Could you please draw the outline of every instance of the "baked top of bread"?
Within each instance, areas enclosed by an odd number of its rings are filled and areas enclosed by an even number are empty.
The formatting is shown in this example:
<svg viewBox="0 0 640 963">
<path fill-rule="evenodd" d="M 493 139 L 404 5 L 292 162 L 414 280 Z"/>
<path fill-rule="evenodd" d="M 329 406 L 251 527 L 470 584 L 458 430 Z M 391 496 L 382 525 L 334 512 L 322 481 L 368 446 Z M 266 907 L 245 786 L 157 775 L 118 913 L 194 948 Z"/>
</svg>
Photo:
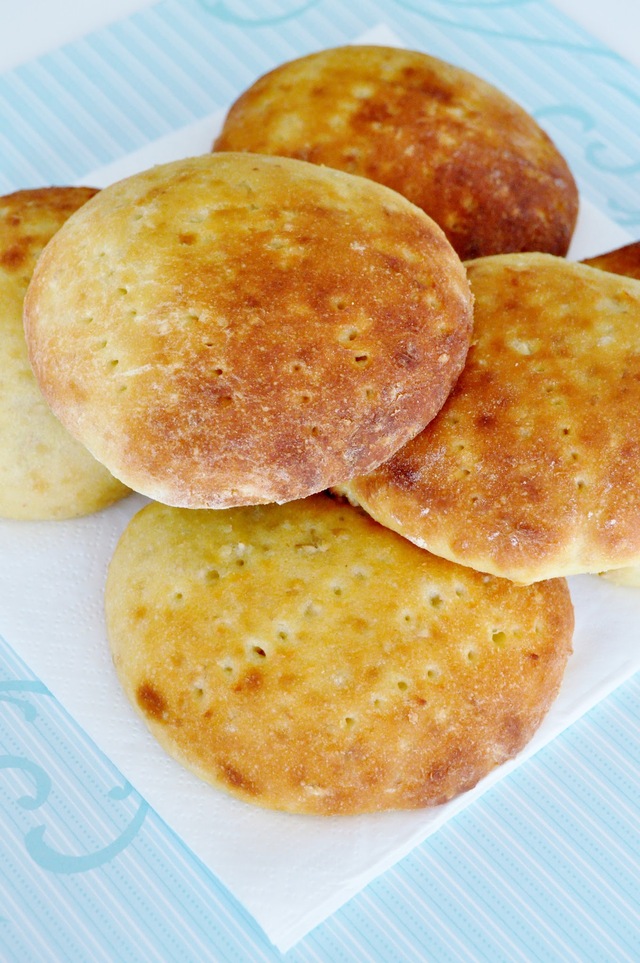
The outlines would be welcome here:
<svg viewBox="0 0 640 963">
<path fill-rule="evenodd" d="M 526 745 L 556 695 L 571 648 L 573 609 L 564 579 L 523 587 L 458 566 L 424 552 L 346 503 L 317 495 L 281 506 L 244 507 L 215 512 L 178 509 L 152 503 L 133 518 L 119 542 L 110 565 L 106 589 L 107 627 L 117 672 L 129 700 L 165 749 L 200 777 L 242 799 L 269 808 L 310 814 L 353 813 L 438 805 L 468 788 Z"/>
<path fill-rule="evenodd" d="M 41 251 L 67 218 L 96 193 L 94 189 L 77 187 L 54 187 L 19 191 L 0 198 L 0 516 L 16 519 L 45 520 L 80 516 L 99 510 L 129 492 L 59 424 L 44 400 L 29 365 L 22 318 L 25 292 Z"/>
<path fill-rule="evenodd" d="M 637 414 L 640 409 L 640 282 L 543 254 L 519 254 L 480 259 L 466 265 L 475 299 L 474 335 L 465 370 L 437 419 L 380 468 L 343 486 L 347 494 L 382 522 L 431 551 L 465 565 L 525 583 L 547 578 L 623 567 L 640 562 L 640 434 Z"/>
<path fill-rule="evenodd" d="M 579 193 L 564 158 L 533 118 L 518 104 L 475 75 L 423 53 L 379 46 L 349 46 L 325 50 L 282 64 L 257 80 L 232 106 L 214 146 L 215 150 L 244 150 L 295 157 L 365 176 L 395 189 L 422 208 L 441 225 L 461 259 L 499 253 L 535 250 L 566 255 L 577 217 Z"/>
<path fill-rule="evenodd" d="M 367 180 L 299 161 L 242 154 L 210 154 L 162 165 L 106 188 L 65 224 L 41 257 L 25 302 L 25 324 L 32 364 L 46 398 L 62 422 L 118 477 L 139 492 L 166 503 L 186 507 L 220 507 L 295 499 L 374 467 L 415 434 L 437 413 L 464 363 L 470 337 L 473 309 L 465 270 L 439 228 L 424 213 L 395 192 Z"/>
</svg>

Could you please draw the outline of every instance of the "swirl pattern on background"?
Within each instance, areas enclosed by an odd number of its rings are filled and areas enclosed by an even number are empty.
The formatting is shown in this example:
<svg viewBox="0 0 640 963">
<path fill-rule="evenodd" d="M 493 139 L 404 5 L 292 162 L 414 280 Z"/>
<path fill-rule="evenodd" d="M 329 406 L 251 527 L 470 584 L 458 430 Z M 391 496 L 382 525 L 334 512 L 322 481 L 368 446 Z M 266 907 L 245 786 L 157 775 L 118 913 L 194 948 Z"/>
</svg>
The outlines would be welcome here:
<svg viewBox="0 0 640 963">
<path fill-rule="evenodd" d="M 59 837 L 66 827 L 60 825 L 59 811 L 56 806 L 46 806 L 55 790 L 54 780 L 43 764 L 37 763 L 26 755 L 7 753 L 0 756 L 0 770 L 9 771 L 26 776 L 33 787 L 31 791 L 17 796 L 15 802 L 20 809 L 28 811 L 43 810 L 41 823 L 23 830 L 24 845 L 27 852 L 39 866 L 51 872 L 65 874 L 83 872 L 102 866 L 123 851 L 135 838 L 143 823 L 148 809 L 147 803 L 138 794 L 133 794 L 136 807 L 132 815 L 126 814 L 128 821 L 122 829 L 123 816 L 114 811 L 111 828 L 118 834 L 106 843 L 98 842 L 97 847 L 89 853 L 71 854 L 59 850 L 44 839 L 50 829 Z M 39 727 L 40 715 L 39 708 L 31 700 L 33 696 L 52 696 L 47 688 L 38 680 L 12 679 L 0 681 L 0 702 L 19 712 L 13 712 L 19 725 L 31 727 L 30 752 L 40 760 L 50 760 L 52 771 L 56 770 L 48 741 L 46 727 Z M 93 811 L 96 802 L 103 810 L 102 801 L 91 797 L 90 792 L 78 779 L 77 796 L 83 800 L 72 813 L 74 825 L 78 822 L 87 827 L 99 822 Z M 123 802 L 132 796 L 132 786 L 126 782 L 110 789 L 105 795 L 115 803 Z M 14 718 L 14 733 L 17 724 Z M 23 782 L 19 777 L 14 782 Z"/>
<path fill-rule="evenodd" d="M 253 12 L 246 12 L 246 5 L 242 4 L 243 10 L 233 4 L 233 0 L 199 0 L 202 7 L 210 14 L 227 23 L 247 27 L 260 27 L 276 25 L 299 16 L 318 4 L 322 0 L 307 0 L 303 3 L 298 0 L 292 0 L 292 4 L 285 4 L 286 9 L 279 13 L 268 16 L 255 16 Z"/>
</svg>

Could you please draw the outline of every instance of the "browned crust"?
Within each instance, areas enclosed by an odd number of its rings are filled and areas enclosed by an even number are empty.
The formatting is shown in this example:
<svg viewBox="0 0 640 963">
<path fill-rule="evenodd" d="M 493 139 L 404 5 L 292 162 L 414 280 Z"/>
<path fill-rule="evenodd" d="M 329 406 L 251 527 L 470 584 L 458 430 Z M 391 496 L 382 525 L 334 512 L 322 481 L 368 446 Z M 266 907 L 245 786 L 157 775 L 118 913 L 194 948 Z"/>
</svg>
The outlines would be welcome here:
<svg viewBox="0 0 640 963">
<path fill-rule="evenodd" d="M 481 259 L 466 265 L 476 301 L 474 339 L 463 374 L 438 417 L 425 430 L 376 471 L 345 485 L 348 494 L 381 521 L 432 551 L 459 562 L 521 582 L 631 565 L 640 558 L 640 442 L 636 414 L 640 406 L 640 283 L 546 255 L 524 254 Z"/>
<path fill-rule="evenodd" d="M 471 571 L 427 554 L 353 508 L 320 495 L 285 505 L 202 513 L 150 505 L 128 525 L 110 565 L 106 596 L 107 623 L 116 669 L 129 699 L 164 748 L 200 777 L 247 802 L 296 813 L 347 814 L 438 805 L 468 788 L 527 744 L 557 694 L 571 646 L 574 611 L 563 579 L 525 587 Z"/>
<path fill-rule="evenodd" d="M 351 46 L 322 51 L 284 64 L 257 80 L 231 107 L 214 150 L 245 150 L 300 158 L 365 176 L 395 189 L 423 209 L 440 224 L 462 259 L 499 253 L 535 250 L 566 255 L 578 213 L 578 191 L 566 162 L 546 134 L 523 108 L 475 75 L 422 53 L 375 46 Z"/>
<path fill-rule="evenodd" d="M 597 256 L 585 259 L 580 263 L 612 273 L 622 275 L 640 280 L 640 242 L 637 241 Z"/>
<path fill-rule="evenodd" d="M 404 198 L 366 180 L 293 160 L 217 153 L 157 167 L 104 190 L 63 227 L 42 257 L 26 298 L 25 321 L 32 363 L 46 398 L 60 419 L 115 475 L 140 492 L 167 503 L 191 508 L 287 500 L 311 493 L 378 464 L 427 423 L 443 403 L 465 360 L 472 320 L 471 300 L 464 268 L 437 226 Z"/>
<path fill-rule="evenodd" d="M 0 198 L 0 269 L 9 274 L 20 274 L 23 280 L 28 281 L 43 248 L 68 217 L 97 193 L 97 189 L 86 187 L 48 187 L 18 191 Z"/>
</svg>

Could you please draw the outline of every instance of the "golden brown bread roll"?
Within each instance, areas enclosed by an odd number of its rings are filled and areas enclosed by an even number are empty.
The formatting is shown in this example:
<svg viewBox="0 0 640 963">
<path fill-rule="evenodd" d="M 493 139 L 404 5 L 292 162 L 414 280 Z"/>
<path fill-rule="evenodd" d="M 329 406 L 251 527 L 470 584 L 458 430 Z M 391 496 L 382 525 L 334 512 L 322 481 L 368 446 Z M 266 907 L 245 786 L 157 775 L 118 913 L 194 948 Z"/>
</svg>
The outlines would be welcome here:
<svg viewBox="0 0 640 963">
<path fill-rule="evenodd" d="M 382 522 L 431 551 L 465 565 L 525 583 L 558 576 L 626 567 L 640 562 L 640 436 L 637 413 L 640 408 L 640 282 L 547 255 L 529 253 L 480 259 L 466 264 L 475 300 L 474 338 L 465 369 L 441 412 L 426 429 L 377 469 L 344 485 L 341 490 Z"/>
<path fill-rule="evenodd" d="M 214 146 L 215 151 L 242 150 L 295 157 L 369 177 L 402 193 L 437 221 L 462 259 L 498 253 L 533 250 L 565 255 L 578 217 L 578 192 L 568 166 L 545 132 L 521 106 L 475 75 L 420 52 L 377 46 L 349 46 L 324 50 L 281 65 L 257 80 L 232 106 Z"/>
<path fill-rule="evenodd" d="M 116 669 L 127 696 L 163 747 L 198 776 L 250 803 L 296 813 L 347 814 L 439 804 L 468 789 L 492 769 L 517 753 L 530 739 L 556 695 L 571 648 L 573 613 L 566 582 L 558 580 L 525 587 L 478 573 L 428 554 L 348 505 L 319 495 L 298 502 L 213 512 L 148 506 L 129 523 L 111 561 L 106 590 L 107 625 Z"/>
<path fill-rule="evenodd" d="M 163 502 L 190 508 L 292 500 L 376 466 L 425 425 L 441 407 L 465 360 L 472 320 L 471 299 L 464 268 L 435 222 L 399 195 L 368 180 L 294 160 L 238 154 L 211 154 L 154 168 L 106 188 L 65 224 L 41 258 L 25 302 L 25 323 L 32 364 L 46 398 L 63 423 L 117 476 L 137 491 Z"/>
</svg>

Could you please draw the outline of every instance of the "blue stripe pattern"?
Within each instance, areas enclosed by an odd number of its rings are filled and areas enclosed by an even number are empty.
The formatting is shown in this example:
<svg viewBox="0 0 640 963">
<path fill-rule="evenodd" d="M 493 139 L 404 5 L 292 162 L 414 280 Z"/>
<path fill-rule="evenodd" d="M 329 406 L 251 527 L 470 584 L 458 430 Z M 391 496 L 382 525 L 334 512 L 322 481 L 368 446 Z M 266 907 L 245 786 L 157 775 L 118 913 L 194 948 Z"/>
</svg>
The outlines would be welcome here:
<svg viewBox="0 0 640 963">
<path fill-rule="evenodd" d="M 231 0 L 165 0 L 122 21 L 0 76 L 0 191 L 5 192 L 25 186 L 76 182 L 90 172 L 168 133 L 225 106 L 258 75 L 278 63 L 317 48 L 347 42 L 377 23 L 389 23 L 401 41 L 468 68 L 511 93 L 541 121 L 566 155 L 585 195 L 620 224 L 632 227 L 640 222 L 640 96 L 638 72 L 544 2 L 476 2 L 450 4 L 442 0 L 363 0 L 356 8 L 328 0 L 243 5 Z"/>
</svg>

